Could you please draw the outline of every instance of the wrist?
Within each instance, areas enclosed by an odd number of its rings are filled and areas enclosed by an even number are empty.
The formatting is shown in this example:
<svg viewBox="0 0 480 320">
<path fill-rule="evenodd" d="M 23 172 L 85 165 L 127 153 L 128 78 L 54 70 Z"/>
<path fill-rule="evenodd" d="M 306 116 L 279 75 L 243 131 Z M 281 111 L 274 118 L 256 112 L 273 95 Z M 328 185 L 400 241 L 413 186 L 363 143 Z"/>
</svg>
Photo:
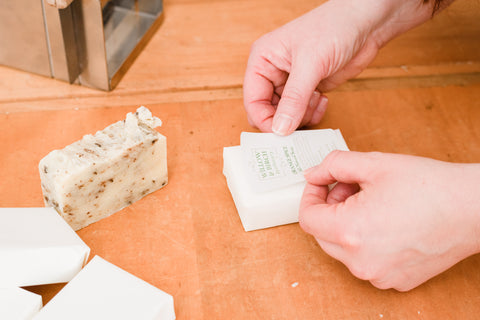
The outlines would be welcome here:
<svg viewBox="0 0 480 320">
<path fill-rule="evenodd" d="M 368 0 L 364 1 L 348 0 L 338 0 L 341 1 L 349 1 L 356 11 L 360 11 L 362 16 L 367 17 L 370 28 L 369 32 L 370 36 L 377 44 L 379 48 L 382 47 L 391 40 L 401 34 L 420 25 L 430 19 L 433 15 L 435 2 L 434 0 L 430 0 L 424 3 L 424 0 L 406 0 L 402 1 L 394 0 Z M 454 0 L 445 0 L 449 3 Z"/>
<path fill-rule="evenodd" d="M 458 200 L 459 207 L 457 212 L 462 215 L 465 225 L 471 227 L 470 234 L 471 241 L 468 245 L 471 249 L 471 254 L 480 253 L 480 192 L 478 186 L 480 179 L 480 164 L 459 164 L 459 179 L 463 180 L 457 186 L 462 197 Z"/>
</svg>

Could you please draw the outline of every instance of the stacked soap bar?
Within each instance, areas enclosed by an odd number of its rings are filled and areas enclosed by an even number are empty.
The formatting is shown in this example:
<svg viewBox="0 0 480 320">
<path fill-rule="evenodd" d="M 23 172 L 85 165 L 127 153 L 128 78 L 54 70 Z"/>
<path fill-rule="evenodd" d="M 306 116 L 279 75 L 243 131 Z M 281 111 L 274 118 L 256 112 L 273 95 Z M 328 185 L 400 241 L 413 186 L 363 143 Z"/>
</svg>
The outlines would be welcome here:
<svg viewBox="0 0 480 320">
<path fill-rule="evenodd" d="M 86 135 L 80 140 L 60 150 L 55 150 L 51 152 L 40 161 L 39 168 L 45 204 L 54 208 L 70 225 L 75 231 L 112 214 L 166 185 L 168 181 L 166 137 L 158 133 L 154 128 L 161 125 L 160 119 L 153 117 L 150 111 L 144 107 L 140 107 L 136 112 L 127 114 L 126 119 L 113 124 L 93 135 Z"/>
<path fill-rule="evenodd" d="M 90 249 L 58 214 L 53 208 L 0 208 L 0 287 L 15 287 L 68 282 L 80 271 L 87 261 Z"/>
<path fill-rule="evenodd" d="M 30 292 L 20 288 L 12 287 L 14 288 L 0 288 L 0 319 L 11 320 L 31 320 L 36 313 L 42 308 L 42 298 L 41 296 Z"/>
<path fill-rule="evenodd" d="M 251 187 L 247 178 L 246 169 L 243 163 L 241 146 L 225 147 L 223 152 L 224 164 L 223 172 L 227 179 L 227 183 L 245 231 L 249 231 L 297 222 L 298 222 L 298 211 L 301 197 L 305 183 L 300 182 L 290 186 L 272 191 L 259 193 L 254 191 Z"/>
<path fill-rule="evenodd" d="M 71 281 L 36 315 L 35 320 L 46 319 L 50 320 L 61 319 L 129 319 L 160 320 L 171 320 L 175 319 L 173 300 L 172 296 L 156 288 L 99 257 L 95 256 L 79 274 Z"/>
<path fill-rule="evenodd" d="M 298 131 L 288 137 L 281 137 L 268 133 L 242 133 L 240 146 L 226 147 L 223 152 L 224 164 L 223 172 L 245 231 L 260 229 L 298 222 L 298 213 L 301 199 L 306 182 L 303 176 L 303 171 L 321 162 L 331 150 L 349 150 L 339 130 L 320 130 Z"/>
<path fill-rule="evenodd" d="M 0 208 L 0 319 L 15 319 L 24 320 L 31 319 L 35 314 L 35 319 L 148 319 L 175 319 L 173 300 L 171 296 L 96 256 L 85 266 L 90 250 L 66 222 L 53 208 Z M 17 287 L 69 282 L 42 310 L 41 297 Z"/>
</svg>

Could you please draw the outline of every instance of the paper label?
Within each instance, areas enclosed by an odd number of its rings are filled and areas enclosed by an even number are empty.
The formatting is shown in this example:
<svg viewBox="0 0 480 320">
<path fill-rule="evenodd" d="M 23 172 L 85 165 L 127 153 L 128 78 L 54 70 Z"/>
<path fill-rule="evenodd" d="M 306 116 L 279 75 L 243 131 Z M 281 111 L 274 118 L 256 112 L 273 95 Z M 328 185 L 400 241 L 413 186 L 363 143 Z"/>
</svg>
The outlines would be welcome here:
<svg viewBox="0 0 480 320">
<path fill-rule="evenodd" d="M 338 130 L 324 129 L 320 130 L 297 131 L 290 135 L 285 137 L 278 136 L 272 133 L 252 133 L 242 132 L 241 137 L 241 146 L 245 164 L 247 168 L 248 179 L 251 183 L 253 190 L 260 192 L 264 192 L 284 187 L 304 181 L 303 171 L 319 164 L 332 151 L 337 149 L 342 150 L 348 150 L 343 138 Z"/>
</svg>

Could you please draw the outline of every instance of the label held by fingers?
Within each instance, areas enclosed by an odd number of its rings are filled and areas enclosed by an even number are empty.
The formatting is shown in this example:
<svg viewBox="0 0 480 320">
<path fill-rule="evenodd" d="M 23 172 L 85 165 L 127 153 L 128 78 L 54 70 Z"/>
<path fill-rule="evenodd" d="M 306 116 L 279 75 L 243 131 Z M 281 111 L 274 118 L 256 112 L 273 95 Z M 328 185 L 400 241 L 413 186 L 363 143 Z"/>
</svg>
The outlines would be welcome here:
<svg viewBox="0 0 480 320">
<path fill-rule="evenodd" d="M 305 181 L 303 174 L 304 171 L 321 163 L 326 156 L 333 150 L 349 150 L 339 130 L 325 129 L 321 130 L 314 130 L 296 131 L 288 136 L 279 136 L 272 133 L 254 133 L 242 132 L 241 137 L 241 146 L 247 173 L 252 189 L 258 192 L 265 192 L 281 188 Z"/>
</svg>

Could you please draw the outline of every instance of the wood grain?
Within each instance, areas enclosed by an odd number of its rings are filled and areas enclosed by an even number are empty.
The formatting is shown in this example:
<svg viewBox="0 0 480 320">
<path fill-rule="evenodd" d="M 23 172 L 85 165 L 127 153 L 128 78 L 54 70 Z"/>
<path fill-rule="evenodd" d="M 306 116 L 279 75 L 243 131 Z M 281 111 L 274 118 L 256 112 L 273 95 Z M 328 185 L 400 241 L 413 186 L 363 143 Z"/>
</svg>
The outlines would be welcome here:
<svg viewBox="0 0 480 320">
<path fill-rule="evenodd" d="M 63 147 L 120 119 L 143 103 L 165 122 L 159 130 L 168 140 L 169 185 L 108 218 L 80 230 L 78 234 L 95 253 L 174 296 L 177 319 L 473 319 L 480 315 L 480 256 L 472 256 L 412 291 L 405 293 L 377 290 L 367 282 L 356 279 L 342 264 L 326 255 L 312 238 L 295 224 L 251 232 L 244 232 L 222 173 L 222 147 L 238 145 L 241 131 L 254 131 L 248 124 L 242 102 L 242 79 L 251 43 L 260 36 L 318 5 L 318 1 L 230 0 L 226 1 L 186 0 L 166 0 L 165 5 L 165 21 L 114 91 L 104 92 L 73 85 L 0 66 L 0 207 L 43 206 L 38 169 L 38 161 L 51 150 Z M 459 1 L 435 19 L 388 44 L 369 68 L 357 78 L 329 94 L 329 108 L 323 120 L 316 128 L 340 128 L 350 148 L 359 151 L 377 151 L 412 154 L 453 162 L 480 162 L 480 25 L 478 1 Z M 63 286 L 59 284 L 27 288 L 42 295 L 46 304 Z"/>
<path fill-rule="evenodd" d="M 142 92 L 156 92 L 160 97 L 178 92 L 186 93 L 206 90 L 205 99 L 211 99 L 212 92 L 219 92 L 219 99 L 225 98 L 223 90 L 237 91 L 241 86 L 251 44 L 259 37 L 315 7 L 320 2 L 309 0 L 295 1 L 251 0 L 205 1 L 166 1 L 165 6 L 165 19 L 159 29 L 114 91 L 109 93 L 65 83 L 0 66 L 0 112 L 15 112 L 19 102 L 21 111 L 25 110 L 24 105 L 28 104 L 35 110 L 37 100 L 101 98 L 106 100 Z M 380 53 L 369 69 L 360 75 L 361 79 L 431 76 L 442 74 L 465 74 L 480 71 L 480 21 L 478 17 L 479 5 L 476 0 L 457 2 L 432 20 L 390 42 Z M 191 99 L 204 99 L 197 94 L 193 94 Z"/>
<path fill-rule="evenodd" d="M 119 212 L 78 232 L 81 237 L 92 249 L 92 255 L 97 254 L 174 296 L 178 319 L 338 319 L 376 318 L 403 319 L 474 318 L 480 311 L 478 297 L 480 293 L 479 256 L 471 257 L 409 293 L 376 290 L 369 283 L 355 279 L 342 264 L 329 257 L 295 224 L 251 232 L 244 232 L 222 174 L 222 147 L 239 144 L 240 131 L 250 131 L 240 99 L 152 104 L 148 107 L 165 122 L 160 131 L 168 137 L 169 185 Z M 330 108 L 321 124 L 315 128 L 341 128 L 351 150 L 395 152 L 426 156 L 448 161 L 473 162 L 480 160 L 480 85 L 462 87 L 454 86 L 411 89 L 366 90 L 332 93 L 330 100 Z M 135 109 L 136 104 L 122 107 L 103 107 L 68 110 L 34 111 L 0 115 L 1 161 L 0 205 L 5 206 L 43 206 L 37 169 L 38 160 L 51 150 L 63 146 L 122 118 L 125 113 Z M 46 303 L 62 286 L 41 286 L 32 289 L 43 295 Z"/>
</svg>

